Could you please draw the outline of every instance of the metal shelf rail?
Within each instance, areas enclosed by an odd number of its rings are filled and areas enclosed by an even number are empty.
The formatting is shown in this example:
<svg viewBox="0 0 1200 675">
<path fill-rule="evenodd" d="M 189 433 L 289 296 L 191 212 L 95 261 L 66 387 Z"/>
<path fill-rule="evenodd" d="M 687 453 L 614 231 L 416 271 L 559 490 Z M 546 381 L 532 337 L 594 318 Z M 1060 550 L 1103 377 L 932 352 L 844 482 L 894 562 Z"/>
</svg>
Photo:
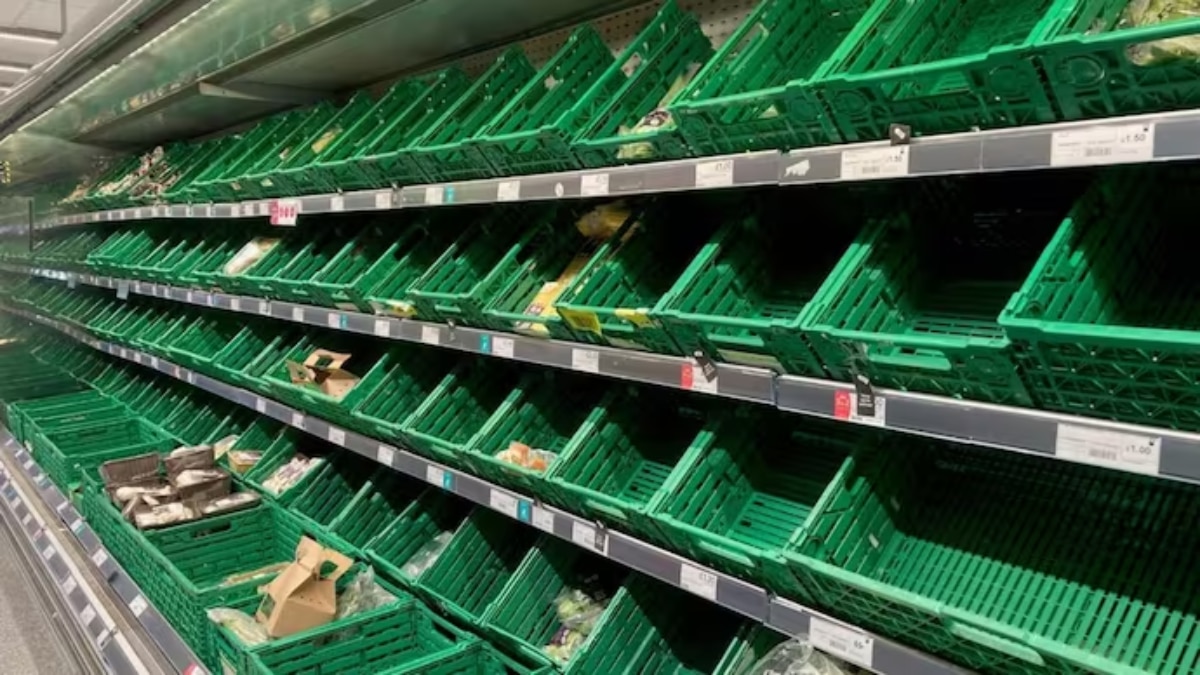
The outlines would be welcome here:
<svg viewBox="0 0 1200 675">
<path fill-rule="evenodd" d="M 1030 170 L 1200 159 L 1200 109 L 1003 129 L 984 130 L 909 139 L 906 131 L 897 132 L 894 140 L 808 148 L 788 152 L 768 151 L 564 172 L 231 203 L 155 205 L 82 213 L 49 215 L 35 224 L 37 230 L 90 223 L 166 218 L 234 218 L 267 217 L 275 225 L 294 225 L 299 215 L 450 205 L 587 198 L 766 185 L 793 185 Z"/>
<path fill-rule="evenodd" d="M 143 630 L 179 675 L 206 675 L 207 671 L 170 625 L 162 617 L 106 549 L 74 507 L 6 428 L 0 426 L 0 446 L 26 476 L 35 491 L 31 494 L 4 470 L 0 470 L 0 490 L 6 518 L 20 525 L 16 529 L 23 533 L 39 553 L 40 560 L 55 582 L 72 618 L 91 639 L 108 672 L 118 675 L 140 675 L 161 671 L 146 664 L 117 625 L 109 611 L 98 598 L 88 579 L 72 561 L 64 547 L 71 545 L 68 540 L 59 540 L 59 533 L 69 532 L 112 592 L 126 605 Z M 46 522 L 33 505 L 33 499 L 41 500 L 59 519 L 60 523 Z"/>
<path fill-rule="evenodd" d="M 817 648 L 882 675 L 947 675 L 964 673 L 963 669 L 774 595 L 759 587 L 585 519 L 465 473 L 437 464 L 399 447 L 336 426 L 324 420 L 145 353 L 100 340 L 74 326 L 30 312 L 1 305 L 0 309 L 52 328 L 92 348 L 147 367 L 241 405 L 358 454 L 597 553 L 627 567 L 704 598 L 786 634 L 808 636 Z"/>
<path fill-rule="evenodd" d="M 79 284 L 115 289 L 118 298 L 127 298 L 130 293 L 400 341 L 415 342 L 513 360 L 775 406 L 786 411 L 847 421 L 876 427 L 1200 484 L 1200 434 L 1125 424 L 1056 413 L 885 389 L 874 390 L 877 405 L 873 416 L 858 416 L 855 387 L 849 383 L 775 374 L 771 370 L 718 363 L 715 376 L 708 380 L 698 362 L 689 358 L 550 340 L 500 332 L 367 314 L 52 269 L 0 264 L 0 270 L 63 281 L 72 289 Z"/>
</svg>

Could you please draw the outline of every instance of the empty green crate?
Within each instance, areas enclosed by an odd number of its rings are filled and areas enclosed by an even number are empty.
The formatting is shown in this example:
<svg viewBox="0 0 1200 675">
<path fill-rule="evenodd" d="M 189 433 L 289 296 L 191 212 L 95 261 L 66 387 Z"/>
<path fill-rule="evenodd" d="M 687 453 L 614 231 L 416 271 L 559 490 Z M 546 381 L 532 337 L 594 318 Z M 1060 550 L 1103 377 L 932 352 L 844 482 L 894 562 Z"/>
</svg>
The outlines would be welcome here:
<svg viewBox="0 0 1200 675">
<path fill-rule="evenodd" d="M 358 422 L 351 413 L 356 407 L 381 381 L 389 359 L 389 343 L 363 338 L 345 333 L 325 332 L 304 335 L 286 351 L 283 358 L 266 370 L 262 378 L 272 396 L 280 401 L 307 411 L 331 423 L 353 426 Z M 361 378 L 350 389 L 339 397 L 325 393 L 319 386 L 311 383 L 298 383 L 292 381 L 288 363 L 301 364 L 317 349 L 350 355 L 341 368 Z"/>
<path fill-rule="evenodd" d="M 39 463 L 56 485 L 64 489 L 80 480 L 81 472 L 97 467 L 108 460 L 152 452 L 166 452 L 176 446 L 175 440 L 127 412 L 101 421 L 90 420 L 70 426 L 60 425 L 34 434 L 31 441 L 38 451 Z"/>
<path fill-rule="evenodd" d="M 336 450 L 328 455 L 325 461 L 293 489 L 288 491 L 281 501 L 296 518 L 310 531 L 316 533 L 326 533 L 363 487 L 369 484 L 371 477 L 380 468 L 376 462 L 348 451 Z"/>
<path fill-rule="evenodd" d="M 246 319 L 240 319 L 223 312 L 207 312 L 202 314 L 184 331 L 164 347 L 165 354 L 175 363 L 193 369 L 205 372 L 213 372 L 212 361 L 231 341 L 243 332 Z"/>
<path fill-rule="evenodd" d="M 831 60 L 872 6 L 871 0 L 832 2 L 824 0 L 762 0 L 669 108 L 672 118 L 693 152 L 702 155 L 762 150 L 787 149 L 834 143 L 842 140 L 834 121 L 818 97 L 806 87 L 809 83 L 820 80 L 829 67 Z"/>
<path fill-rule="evenodd" d="M 204 243 L 205 247 L 202 254 L 191 260 L 177 271 L 178 279 L 177 284 L 210 289 L 217 287 L 212 282 L 214 276 L 222 272 L 224 267 L 239 251 L 246 243 L 246 227 L 241 220 L 220 224 L 205 234 Z"/>
<path fill-rule="evenodd" d="M 1194 486 L 1156 481 L 1146 477 L 984 449 L 911 440 L 856 457 L 844 479 L 814 513 L 812 528 L 794 566 L 818 590 L 821 603 L 854 623 L 982 672 L 1061 673 L 1125 672 L 1190 673 L 1200 665 L 1200 646 L 1188 637 L 1197 619 L 1192 598 L 1200 578 L 1181 552 L 1194 550 L 1200 542 L 1191 524 L 1200 512 L 1200 495 Z"/>
<path fill-rule="evenodd" d="M 489 177 L 494 172 L 476 145 L 469 142 L 535 77 L 535 71 L 519 46 L 513 46 L 506 50 L 488 70 L 465 91 L 408 149 L 419 168 L 422 181 L 467 180 Z"/>
<path fill-rule="evenodd" d="M 557 598 L 562 594 L 580 589 L 596 600 L 613 598 L 630 573 L 626 568 L 589 553 L 575 545 L 544 536 L 528 552 L 504 589 L 483 617 L 483 631 L 488 637 L 514 653 L 522 655 L 526 660 L 567 668 L 571 664 L 555 660 L 544 651 L 555 637 L 562 625 L 558 612 Z"/>
<path fill-rule="evenodd" d="M 555 305 L 558 312 L 579 337 L 621 348 L 649 350 L 660 353 L 677 354 L 680 350 L 660 324 L 651 318 L 652 312 L 716 229 L 720 218 L 722 199 L 703 196 L 684 199 L 672 196 L 652 200 L 635 212 L 616 234 L 606 241 L 559 297 Z"/>
<path fill-rule="evenodd" d="M 608 405 L 599 419 L 590 419 L 588 427 L 573 437 L 548 474 L 561 503 L 575 513 L 592 517 L 623 530 L 657 541 L 664 539 L 657 524 L 649 514 L 656 510 L 664 497 L 668 478 L 704 427 L 706 414 L 702 401 L 630 387 L 622 397 Z"/>
<path fill-rule="evenodd" d="M 506 363 L 464 360 L 454 368 L 408 418 L 401 431 L 412 450 L 461 469 L 468 463 L 465 455 L 468 444 L 501 405 L 520 379 L 518 369 Z"/>
<path fill-rule="evenodd" d="M 231 384 L 260 393 L 267 393 L 267 388 L 262 378 L 265 373 L 278 365 L 285 357 L 289 348 L 300 340 L 299 331 L 273 322 L 250 321 L 245 324 L 244 328 L 217 352 L 209 363 L 217 377 Z"/>
<path fill-rule="evenodd" d="M 1058 0 L 977 0 L 973 2 L 946 3 L 935 0 L 877 0 L 829 63 L 820 80 L 801 90 L 818 93 L 828 106 L 844 141 L 887 139 L 891 123 L 909 124 L 915 135 L 967 131 L 974 128 L 1008 127 L 1054 121 L 1056 117 L 1044 80 L 1033 59 L 1032 48 L 1044 31 L 1044 17 Z"/>
<path fill-rule="evenodd" d="M 505 176 L 571 170 L 579 166 L 570 148 L 570 140 L 593 109 L 614 95 L 626 79 L 624 74 L 612 68 L 613 57 L 597 31 L 591 25 L 585 24 L 572 32 L 564 44 L 550 59 L 472 139 L 496 175 Z"/>
<path fill-rule="evenodd" d="M 403 216 L 390 214 L 374 222 L 368 223 L 328 259 L 327 263 L 303 282 L 308 301 L 348 311 L 372 312 L 372 307 L 367 298 L 368 291 L 385 279 L 402 260 L 406 252 L 419 245 L 414 239 L 425 234 L 425 230 Z"/>
<path fill-rule="evenodd" d="M 335 260 L 341 251 L 353 246 L 362 229 L 353 219 L 344 219 L 337 221 L 323 220 L 319 226 L 303 231 L 304 241 L 291 240 L 283 250 L 273 250 L 261 260 L 240 275 L 242 282 L 255 290 L 258 295 L 305 304 L 314 304 L 321 297 L 314 294 L 312 284 Z"/>
<path fill-rule="evenodd" d="M 553 463 L 544 472 L 503 461 L 495 456 L 513 443 L 522 443 L 532 448 L 561 455 L 569 442 L 584 426 L 601 418 L 605 407 L 613 402 L 613 391 L 605 381 L 568 374 L 552 372 L 539 372 L 525 375 L 469 443 L 467 461 L 475 475 L 547 500 L 554 501 L 554 491 L 545 478 Z"/>
<path fill-rule="evenodd" d="M 553 672 L 550 668 L 533 666 L 517 662 L 507 657 L 483 641 L 467 644 L 450 651 L 442 652 L 435 656 L 385 671 L 379 675 L 549 675 Z"/>
<path fill-rule="evenodd" d="M 407 298 L 416 309 L 416 315 L 426 319 L 437 319 L 479 326 L 487 323 L 483 312 L 493 293 L 513 276 L 521 274 L 532 266 L 534 254 L 555 234 L 552 226 L 556 208 L 540 205 L 510 207 L 495 207 L 485 211 L 460 211 L 461 217 L 474 219 L 472 223 L 408 289 Z"/>
<path fill-rule="evenodd" d="M 319 469 L 336 447 L 301 432 L 286 428 L 284 432 L 274 438 L 266 448 L 260 461 L 244 475 L 244 481 L 269 500 L 288 501 L 293 492 L 298 491 L 317 474 Z M 298 456 L 321 459 L 322 463 L 313 467 L 297 482 L 280 494 L 266 484 L 277 471 Z"/>
<path fill-rule="evenodd" d="M 1189 240 L 1185 225 L 1189 190 L 1195 175 L 1189 166 L 1119 171 L 1103 176 L 1087 191 L 1061 226 L 999 319 L 1002 327 L 1017 344 L 1022 370 L 1040 406 L 1059 411 L 1184 430 L 1200 430 L 1200 400 L 1196 395 L 1200 366 L 1195 357 L 1199 323 L 1196 308 L 1197 286 L 1190 270 Z"/>
<path fill-rule="evenodd" d="M 330 534 L 347 543 L 353 550 L 365 553 L 368 545 L 401 515 L 426 489 L 426 484 L 403 474 L 389 467 L 381 467 L 375 472 L 329 526 Z"/>
<path fill-rule="evenodd" d="M 426 489 L 368 543 L 366 553 L 371 562 L 387 576 L 407 587 L 414 587 L 428 569 L 440 535 L 443 542 L 454 535 L 473 508 L 470 503 L 449 493 L 437 486 Z"/>
<path fill-rule="evenodd" d="M 376 264 L 382 268 L 382 275 L 375 283 L 365 290 L 365 300 L 372 311 L 379 314 L 408 318 L 437 318 L 419 316 L 416 308 L 409 299 L 408 292 L 472 223 L 471 219 L 462 217 L 461 213 L 457 209 L 435 212 L 425 216 L 412 225 L 412 230 L 396 234 L 396 244 Z"/>
<path fill-rule="evenodd" d="M 876 386 L 993 402 L 1028 406 L 1033 402 L 1017 369 L 1009 338 L 996 319 L 1012 294 L 1020 285 L 1077 193 L 1078 183 L 1072 174 L 1051 185 L 1027 175 L 994 179 L 939 182 L 923 186 L 928 192 L 900 213 L 876 220 L 861 232 L 810 304 L 803 326 L 831 374 L 845 380 L 856 372 L 868 377 Z"/>
<path fill-rule="evenodd" d="M 617 81 L 617 89 L 591 105 L 578 122 L 579 131 L 572 142 L 572 150 L 583 167 L 594 168 L 647 161 L 687 158 L 691 152 L 673 120 L 667 124 L 639 129 L 639 125 L 647 115 L 668 108 L 713 54 L 712 46 L 693 15 L 681 11 L 674 0 L 668 0 L 653 18 L 631 42 L 601 78 L 597 87 Z"/>
<path fill-rule="evenodd" d="M 325 126 L 316 129 L 306 138 L 294 143 L 282 161 L 275 167 L 263 170 L 251 177 L 258 182 L 265 194 L 275 196 L 285 195 L 296 196 L 317 192 L 319 188 L 308 180 L 307 167 L 319 161 L 337 142 L 340 137 L 346 133 L 373 108 L 374 102 L 368 92 L 358 92 L 342 107 L 335 114 Z"/>
<path fill-rule="evenodd" d="M 812 510 L 847 462 L 850 451 L 870 438 L 855 428 L 840 423 L 798 418 L 791 414 L 742 408 L 713 419 L 697 436 L 663 489 L 664 494 L 653 514 L 674 550 L 721 570 L 763 584 L 774 592 L 804 603 L 813 601 L 810 591 L 799 586 L 782 553 L 799 545 Z"/>
<path fill-rule="evenodd" d="M 400 344 L 394 346 L 379 376 L 378 386 L 361 399 L 352 414 L 355 419 L 354 426 L 375 437 L 395 442 L 405 447 L 414 447 L 405 432 L 410 419 L 453 371 L 459 360 L 458 355 L 446 350 L 433 350 L 413 345 Z"/>
</svg>

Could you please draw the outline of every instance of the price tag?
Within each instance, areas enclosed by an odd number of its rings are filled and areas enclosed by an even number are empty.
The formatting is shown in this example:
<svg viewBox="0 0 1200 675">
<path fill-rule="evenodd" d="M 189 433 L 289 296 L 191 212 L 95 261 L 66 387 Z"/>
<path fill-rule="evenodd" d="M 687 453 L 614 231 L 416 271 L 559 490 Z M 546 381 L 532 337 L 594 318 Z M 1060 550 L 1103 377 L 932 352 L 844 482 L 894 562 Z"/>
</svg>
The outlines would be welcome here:
<svg viewBox="0 0 1200 675">
<path fill-rule="evenodd" d="M 834 397 L 834 418 L 845 420 L 873 426 L 882 427 L 886 426 L 886 399 L 882 396 L 874 395 L 874 413 L 870 415 L 861 414 L 859 410 L 858 393 L 851 391 L 836 391 Z"/>
<path fill-rule="evenodd" d="M 144 218 L 143 208 L 134 208 L 134 219 L 140 220 Z"/>
<path fill-rule="evenodd" d="M 717 576 L 711 572 L 685 564 L 681 564 L 679 586 L 685 590 L 712 601 L 716 601 L 717 591 Z"/>
<path fill-rule="evenodd" d="M 266 301 L 259 301 L 258 306 L 258 313 L 263 316 L 271 316 L 270 304 Z"/>
<path fill-rule="evenodd" d="M 391 209 L 393 200 L 391 191 L 387 191 L 374 194 L 376 195 L 374 200 L 376 209 Z"/>
<path fill-rule="evenodd" d="M 128 359 L 128 353 L 126 349 L 122 347 L 122 348 L 119 349 L 119 356 L 124 359 Z"/>
<path fill-rule="evenodd" d="M 377 449 L 376 457 L 378 462 L 382 464 L 390 467 L 394 465 L 395 455 L 394 449 L 380 444 Z"/>
<path fill-rule="evenodd" d="M 707 188 L 728 187 L 733 185 L 733 159 L 728 159 L 696 163 L 695 168 L 695 188 Z"/>
<path fill-rule="evenodd" d="M 79 533 L 83 525 L 82 519 L 77 517 L 69 526 L 72 531 L 77 534 Z"/>
<path fill-rule="evenodd" d="M 33 518 L 31 513 L 27 512 L 25 516 L 22 518 L 21 523 L 23 527 L 28 527 Z"/>
<path fill-rule="evenodd" d="M 1118 164 L 1151 161 L 1154 157 L 1155 123 L 1140 123 L 1136 124 L 1106 125 L 1083 129 L 1059 131 L 1052 134 L 1051 143 L 1051 166 L 1076 166 Z"/>
<path fill-rule="evenodd" d="M 129 607 L 134 616 L 140 618 L 143 613 L 145 612 L 148 607 L 147 602 L 143 596 L 139 594 L 129 603 Z"/>
<path fill-rule="evenodd" d="M 72 274 L 67 277 L 67 285 L 68 289 L 75 289 L 77 286 L 77 280 L 76 276 Z"/>
<path fill-rule="evenodd" d="M 536 506 L 532 507 L 531 521 L 534 527 L 546 532 L 554 533 L 554 514 L 549 510 Z"/>
<path fill-rule="evenodd" d="M 440 344 L 440 328 L 436 326 L 430 326 L 422 326 L 421 333 L 421 342 L 427 344 L 436 346 Z"/>
<path fill-rule="evenodd" d="M 390 330 L 391 322 L 385 319 L 377 319 L 374 323 L 374 335 L 380 337 L 390 337 Z"/>
<path fill-rule="evenodd" d="M 1160 468 L 1162 441 L 1161 437 L 1127 433 L 1060 423 L 1057 429 L 1055 452 L 1061 458 L 1132 472 L 1150 475 L 1158 475 Z"/>
<path fill-rule="evenodd" d="M 572 368 L 579 371 L 591 373 L 599 373 L 599 352 L 595 350 L 581 349 L 572 349 Z"/>
<path fill-rule="evenodd" d="M 157 370 L 159 367 L 159 363 L 160 363 L 158 358 L 152 356 L 150 359 L 150 363 L 151 367 Z"/>
<path fill-rule="evenodd" d="M 129 297 L 130 286 L 128 280 L 118 280 L 116 287 L 116 296 L 118 300 L 125 300 Z"/>
<path fill-rule="evenodd" d="M 80 614 L 80 618 L 84 626 L 89 626 L 96 619 L 96 610 L 90 605 L 89 605 L 83 609 Z"/>
<path fill-rule="evenodd" d="M 194 296 L 194 292 L 190 290 L 186 292 L 186 302 L 190 304 L 194 304 L 195 302 Z"/>
<path fill-rule="evenodd" d="M 304 428 L 304 414 L 297 412 L 293 412 L 291 416 L 291 426 L 302 429 Z"/>
<path fill-rule="evenodd" d="M 110 559 L 105 549 L 99 549 L 90 556 L 93 564 L 100 568 Z"/>
<path fill-rule="evenodd" d="M 330 199 L 330 208 L 331 212 L 343 212 L 345 209 L 345 203 L 343 195 L 333 195 Z"/>
<path fill-rule="evenodd" d="M 276 226 L 295 226 L 301 209 L 301 201 L 296 199 L 281 199 L 273 201 L 269 206 L 270 220 L 270 224 Z M 265 203 L 260 206 L 266 206 Z"/>
<path fill-rule="evenodd" d="M 428 483 L 441 487 L 445 487 L 446 477 L 446 472 L 441 468 L 430 465 L 426 467 L 426 479 Z"/>
<path fill-rule="evenodd" d="M 69 595 L 75 591 L 78 587 L 78 583 L 73 576 L 69 577 L 63 582 L 62 587 L 64 595 Z"/>
<path fill-rule="evenodd" d="M 195 384 L 195 373 L 189 370 L 186 374 L 186 381 L 190 384 Z"/>
<path fill-rule="evenodd" d="M 258 215 L 262 216 L 266 216 L 271 215 L 273 210 L 274 202 L 259 202 L 257 205 Z"/>
<path fill-rule="evenodd" d="M 344 446 L 346 437 L 344 430 L 334 427 L 330 427 L 328 431 L 328 440 L 335 445 Z"/>
<path fill-rule="evenodd" d="M 255 403 L 255 408 L 257 412 L 261 414 L 265 414 L 267 406 L 266 400 L 261 398 L 256 398 Z"/>
<path fill-rule="evenodd" d="M 610 176 L 607 172 L 600 174 L 586 174 L 581 177 L 581 195 L 586 197 L 589 196 L 604 196 L 609 194 L 609 188 Z"/>
<path fill-rule="evenodd" d="M 520 190 L 521 184 L 519 180 L 510 180 L 508 181 L 499 181 L 497 188 L 497 201 L 503 202 L 520 200 Z"/>
<path fill-rule="evenodd" d="M 513 518 L 517 518 L 518 510 L 518 500 L 511 495 L 495 489 L 491 489 L 489 497 L 489 504 L 492 508 Z"/>
<path fill-rule="evenodd" d="M 699 365 L 688 363 L 684 363 L 681 368 L 681 388 L 692 391 L 711 394 L 717 394 L 719 377 L 715 377 L 711 380 L 706 379 L 703 367 Z"/>
<path fill-rule="evenodd" d="M 291 313 L 292 321 L 297 322 L 304 322 L 304 309 L 300 307 L 292 307 Z"/>
<path fill-rule="evenodd" d="M 815 616 L 810 616 L 809 639 L 814 648 L 850 662 L 869 668 L 873 668 L 873 638 L 863 633 Z"/>
<path fill-rule="evenodd" d="M 180 379 L 182 376 L 182 371 L 179 366 L 175 365 L 172 368 L 172 376 L 177 379 Z"/>
<path fill-rule="evenodd" d="M 327 323 L 328 327 L 338 329 L 344 327 L 345 323 L 344 315 L 332 312 L 327 315 Z"/>
<path fill-rule="evenodd" d="M 215 295 L 209 293 L 204 294 L 205 300 L 205 304 L 209 307 L 215 307 Z"/>
<path fill-rule="evenodd" d="M 427 186 L 424 191 L 424 205 L 440 205 L 444 203 L 445 195 L 445 190 L 444 186 Z"/>
<path fill-rule="evenodd" d="M 514 358 L 514 354 L 515 344 L 512 338 L 493 336 L 492 343 L 491 353 L 495 356 L 506 358 Z"/>
<path fill-rule="evenodd" d="M 910 146 L 904 145 L 843 151 L 841 162 L 841 178 L 845 180 L 867 180 L 900 177 L 909 175 Z"/>
<path fill-rule="evenodd" d="M 232 311 L 239 312 L 241 311 L 240 299 L 236 297 L 232 297 L 230 300 L 230 307 Z"/>
</svg>

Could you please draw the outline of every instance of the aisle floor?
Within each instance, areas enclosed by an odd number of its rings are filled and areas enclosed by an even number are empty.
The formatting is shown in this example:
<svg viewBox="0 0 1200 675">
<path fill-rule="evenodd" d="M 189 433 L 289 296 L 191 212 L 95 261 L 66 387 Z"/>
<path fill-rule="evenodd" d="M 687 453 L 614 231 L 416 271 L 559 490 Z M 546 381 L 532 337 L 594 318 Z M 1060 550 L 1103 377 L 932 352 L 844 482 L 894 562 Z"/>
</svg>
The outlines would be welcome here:
<svg viewBox="0 0 1200 675">
<path fill-rule="evenodd" d="M 67 675 L 81 672 L 59 642 L 58 634 L 52 627 L 48 613 L 54 609 L 41 606 L 43 601 L 27 579 L 22 560 L 10 533 L 6 528 L 0 526 L 0 663 L 5 675 Z"/>
</svg>

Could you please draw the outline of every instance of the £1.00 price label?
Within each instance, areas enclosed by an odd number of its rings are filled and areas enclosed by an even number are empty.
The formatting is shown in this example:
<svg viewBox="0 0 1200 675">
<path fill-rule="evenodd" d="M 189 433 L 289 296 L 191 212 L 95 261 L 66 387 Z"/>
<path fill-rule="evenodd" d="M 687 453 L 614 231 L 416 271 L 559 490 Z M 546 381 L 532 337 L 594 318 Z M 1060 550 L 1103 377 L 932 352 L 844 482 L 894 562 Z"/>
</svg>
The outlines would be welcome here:
<svg viewBox="0 0 1200 675">
<path fill-rule="evenodd" d="M 1061 423 L 1057 427 L 1055 454 L 1060 458 L 1131 472 L 1153 475 L 1159 474 L 1161 459 L 1162 437 L 1153 436 Z"/>
</svg>

